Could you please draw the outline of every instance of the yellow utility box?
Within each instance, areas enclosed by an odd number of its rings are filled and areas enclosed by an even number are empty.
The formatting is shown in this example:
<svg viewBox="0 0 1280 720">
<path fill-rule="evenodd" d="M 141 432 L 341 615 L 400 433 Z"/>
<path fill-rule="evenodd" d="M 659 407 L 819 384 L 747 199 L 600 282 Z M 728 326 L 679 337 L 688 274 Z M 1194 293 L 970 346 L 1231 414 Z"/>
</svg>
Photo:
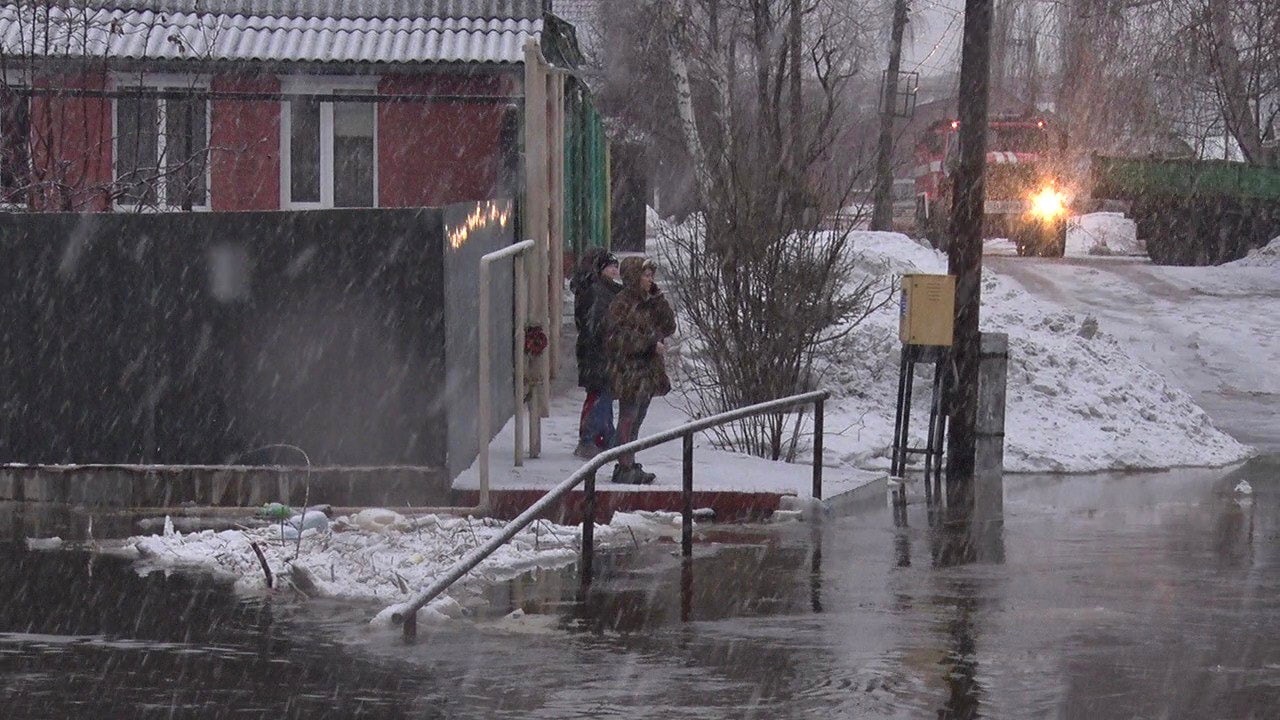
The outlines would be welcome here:
<svg viewBox="0 0 1280 720">
<path fill-rule="evenodd" d="M 899 338 L 906 345 L 951 346 L 953 341 L 954 306 L 955 302 L 955 277 L 951 275 L 925 274 L 903 274 L 900 303 L 900 321 Z"/>
</svg>

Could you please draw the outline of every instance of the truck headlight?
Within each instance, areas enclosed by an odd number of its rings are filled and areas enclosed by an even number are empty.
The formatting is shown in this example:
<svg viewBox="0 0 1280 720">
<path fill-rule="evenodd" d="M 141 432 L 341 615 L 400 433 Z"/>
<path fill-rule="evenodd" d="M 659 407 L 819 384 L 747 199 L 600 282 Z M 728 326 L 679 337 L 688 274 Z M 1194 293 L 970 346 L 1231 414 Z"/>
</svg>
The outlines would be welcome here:
<svg viewBox="0 0 1280 720">
<path fill-rule="evenodd" d="M 1056 220 L 1066 215 L 1067 209 L 1067 196 L 1050 186 L 1043 188 L 1032 196 L 1030 210 L 1035 217 L 1043 221 Z"/>
</svg>

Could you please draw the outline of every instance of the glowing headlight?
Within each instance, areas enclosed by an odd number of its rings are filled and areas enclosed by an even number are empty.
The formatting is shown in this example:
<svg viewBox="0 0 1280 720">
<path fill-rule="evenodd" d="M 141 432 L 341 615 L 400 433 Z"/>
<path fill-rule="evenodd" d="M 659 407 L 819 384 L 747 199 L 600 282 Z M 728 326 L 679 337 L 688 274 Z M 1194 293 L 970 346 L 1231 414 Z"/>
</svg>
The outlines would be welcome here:
<svg viewBox="0 0 1280 720">
<path fill-rule="evenodd" d="M 1065 215 L 1067 199 L 1065 195 L 1052 187 L 1045 187 L 1031 197 L 1031 213 L 1042 220 L 1053 220 Z"/>
</svg>

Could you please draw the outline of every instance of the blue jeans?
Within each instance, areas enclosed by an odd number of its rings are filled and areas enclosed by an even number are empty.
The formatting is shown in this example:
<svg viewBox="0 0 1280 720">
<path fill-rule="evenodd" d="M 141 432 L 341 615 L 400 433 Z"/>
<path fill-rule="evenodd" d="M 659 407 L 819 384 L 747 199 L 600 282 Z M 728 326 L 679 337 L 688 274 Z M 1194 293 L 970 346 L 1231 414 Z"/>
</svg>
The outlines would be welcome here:
<svg viewBox="0 0 1280 720">
<path fill-rule="evenodd" d="M 583 406 L 580 422 L 579 443 L 584 444 L 593 444 L 606 449 L 612 447 L 616 433 L 613 418 L 613 405 L 614 399 L 609 388 L 598 391 L 589 391 Z"/>
<path fill-rule="evenodd" d="M 630 401 L 621 401 L 619 405 L 619 418 L 616 436 L 616 445 L 622 445 L 638 439 L 639 430 L 647 415 L 651 400 L 649 396 L 640 396 Z M 624 468 L 631 468 L 635 463 L 635 453 L 629 453 L 618 458 L 618 465 Z"/>
</svg>

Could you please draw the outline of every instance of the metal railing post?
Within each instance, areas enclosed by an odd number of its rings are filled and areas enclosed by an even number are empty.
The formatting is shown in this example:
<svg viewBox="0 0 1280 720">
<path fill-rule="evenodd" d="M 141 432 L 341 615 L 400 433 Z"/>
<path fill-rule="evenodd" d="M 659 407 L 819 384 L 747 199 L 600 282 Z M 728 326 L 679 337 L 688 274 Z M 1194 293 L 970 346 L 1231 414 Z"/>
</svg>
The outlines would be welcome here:
<svg viewBox="0 0 1280 720">
<path fill-rule="evenodd" d="M 825 399 L 818 399 L 815 403 L 813 453 L 813 469 L 812 490 L 813 497 L 820 500 L 823 496 L 822 485 L 824 441 L 824 413 Z"/>
<path fill-rule="evenodd" d="M 596 516 L 596 472 L 594 470 L 586 475 L 584 483 L 584 503 L 582 523 L 581 572 L 581 584 L 585 586 L 591 584 L 593 577 L 594 543 L 594 527 Z"/>
<path fill-rule="evenodd" d="M 520 284 L 520 258 L 533 248 L 533 240 L 526 240 L 482 256 L 479 269 L 478 328 L 478 399 L 476 436 L 477 440 L 477 465 L 479 476 L 479 507 L 488 507 L 490 491 L 490 461 L 489 454 L 491 422 L 491 367 L 492 321 L 490 269 L 493 262 L 510 257 L 516 258 L 513 268 L 517 290 Z M 517 292 L 513 324 L 518 326 L 515 333 L 513 382 L 516 401 L 515 414 L 517 437 L 515 444 L 516 465 L 522 465 L 519 435 L 520 414 L 523 397 L 523 328 L 519 315 L 523 305 L 521 293 Z"/>
<path fill-rule="evenodd" d="M 490 327 L 491 323 L 490 280 L 490 263 L 482 259 L 480 269 L 479 311 L 480 316 L 479 335 L 478 402 L 477 441 L 479 481 L 479 505 L 483 507 L 489 504 L 490 459 L 489 454 L 491 415 L 491 374 Z"/>
<path fill-rule="evenodd" d="M 691 558 L 693 543 L 693 434 L 689 432 L 683 435 L 683 494 L 682 515 L 682 553 L 684 558 Z"/>
<path fill-rule="evenodd" d="M 403 638 L 407 641 L 411 641 L 417 637 L 417 611 L 415 610 L 404 617 L 403 633 Z"/>
<path fill-rule="evenodd" d="M 515 289 L 513 331 L 513 354 L 515 373 L 513 386 L 514 400 L 514 466 L 519 467 L 523 465 L 524 447 L 524 426 L 526 410 L 524 399 L 526 390 L 524 341 L 527 324 L 527 254 L 522 254 L 514 258 L 515 280 Z"/>
</svg>

